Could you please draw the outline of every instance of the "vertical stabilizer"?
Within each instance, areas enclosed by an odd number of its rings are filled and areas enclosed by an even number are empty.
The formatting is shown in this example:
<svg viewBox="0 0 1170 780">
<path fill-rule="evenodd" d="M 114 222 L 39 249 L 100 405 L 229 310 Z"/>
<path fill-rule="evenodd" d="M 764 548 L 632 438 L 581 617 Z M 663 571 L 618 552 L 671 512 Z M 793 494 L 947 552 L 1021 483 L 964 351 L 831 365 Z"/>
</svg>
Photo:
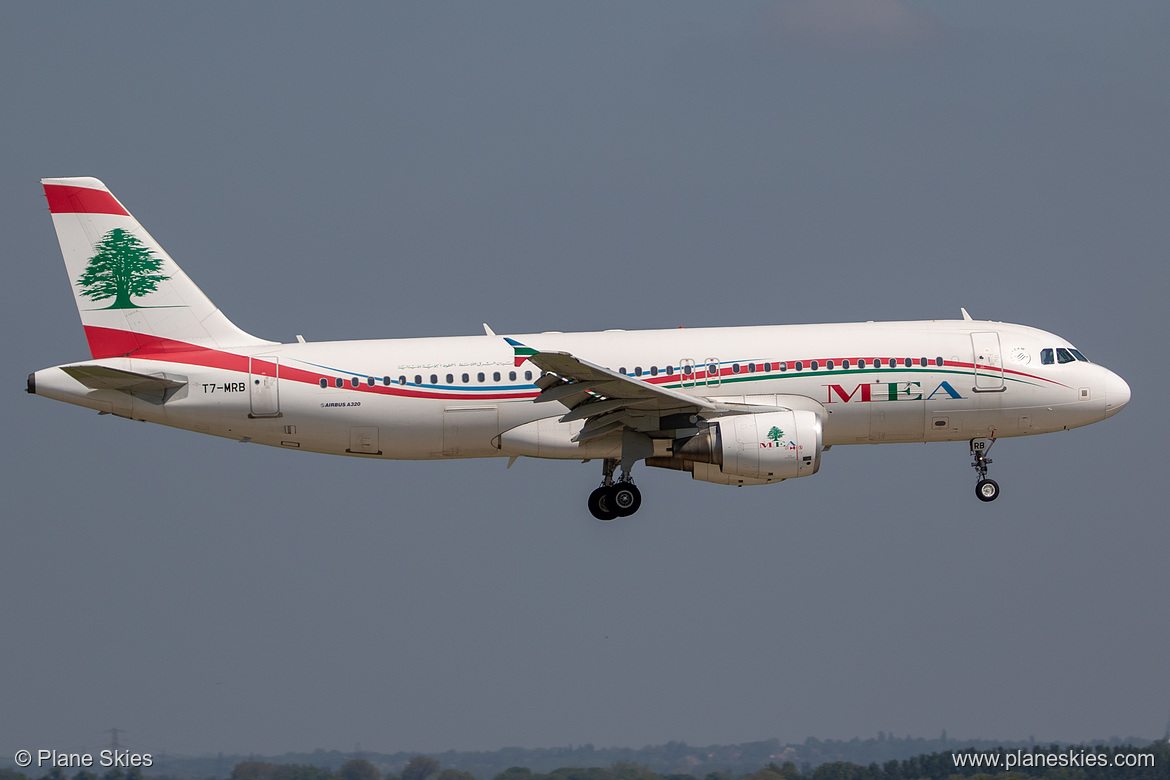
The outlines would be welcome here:
<svg viewBox="0 0 1170 780">
<path fill-rule="evenodd" d="M 225 349 L 272 344 L 246 333 L 230 322 L 98 179 L 89 177 L 43 178 L 42 182 L 81 319 L 93 358 L 190 350 L 194 348 Z"/>
</svg>

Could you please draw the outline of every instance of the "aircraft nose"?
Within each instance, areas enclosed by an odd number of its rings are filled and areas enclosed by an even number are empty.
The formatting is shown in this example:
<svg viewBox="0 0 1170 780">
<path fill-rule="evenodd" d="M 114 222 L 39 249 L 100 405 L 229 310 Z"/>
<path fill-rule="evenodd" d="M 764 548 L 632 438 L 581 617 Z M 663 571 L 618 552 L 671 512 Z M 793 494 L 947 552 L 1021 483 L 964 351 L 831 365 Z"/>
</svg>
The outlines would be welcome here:
<svg viewBox="0 0 1170 780">
<path fill-rule="evenodd" d="M 1105 382 L 1105 417 L 1111 417 L 1127 405 L 1131 396 L 1130 386 L 1122 378 L 1113 372 L 1107 370 Z"/>
</svg>

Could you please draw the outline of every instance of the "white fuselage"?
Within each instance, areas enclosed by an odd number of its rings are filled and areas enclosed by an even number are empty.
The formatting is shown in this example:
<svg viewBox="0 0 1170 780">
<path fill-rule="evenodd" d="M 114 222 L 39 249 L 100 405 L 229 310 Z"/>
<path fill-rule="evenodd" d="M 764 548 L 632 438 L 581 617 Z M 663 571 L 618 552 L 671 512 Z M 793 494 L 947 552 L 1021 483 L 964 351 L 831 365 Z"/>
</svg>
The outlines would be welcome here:
<svg viewBox="0 0 1170 780">
<path fill-rule="evenodd" d="M 767 406 L 806 406 L 822 416 L 824 444 L 945 441 L 1030 435 L 1083 426 L 1115 414 L 1129 399 L 1129 388 L 1114 372 L 1081 359 L 1063 359 L 1075 351 L 1065 339 L 1031 327 L 983 321 L 954 320 L 532 334 L 514 337 L 535 350 L 562 351 L 655 385 L 710 399 Z M 536 404 L 538 369 L 528 361 L 518 367 L 503 336 L 481 336 L 279 344 L 235 350 L 173 347 L 148 354 L 83 361 L 87 365 L 176 378 L 185 384 L 164 403 L 118 390 L 90 389 L 56 366 L 30 376 L 30 389 L 41 395 L 130 418 L 257 443 L 316 452 L 397 459 L 421 459 L 532 455 L 569 458 L 606 456 L 606 444 L 574 445 L 566 434 L 545 448 L 504 434 L 538 420 L 572 429 L 573 424 L 555 422 L 567 409 L 557 403 Z"/>
</svg>

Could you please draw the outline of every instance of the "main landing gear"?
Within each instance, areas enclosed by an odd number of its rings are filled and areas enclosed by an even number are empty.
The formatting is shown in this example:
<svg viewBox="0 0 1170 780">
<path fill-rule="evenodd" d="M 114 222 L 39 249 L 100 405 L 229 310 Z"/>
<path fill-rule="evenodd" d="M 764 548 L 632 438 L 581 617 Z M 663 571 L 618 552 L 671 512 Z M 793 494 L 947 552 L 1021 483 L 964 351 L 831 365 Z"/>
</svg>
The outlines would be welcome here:
<svg viewBox="0 0 1170 780">
<path fill-rule="evenodd" d="M 995 500 L 1000 495 L 1000 489 L 997 483 L 987 477 L 988 467 L 993 461 L 987 456 L 995 440 L 991 439 L 976 438 L 970 440 L 970 451 L 973 458 L 972 467 L 977 471 L 978 479 L 975 489 L 976 496 L 982 501 L 987 502 Z"/>
<path fill-rule="evenodd" d="M 597 519 L 605 521 L 634 514 L 641 505 L 641 495 L 639 489 L 633 484 L 628 470 L 624 469 L 620 480 L 615 482 L 612 476 L 619 462 L 615 459 L 606 459 L 603 463 L 603 477 L 602 484 L 590 494 L 588 501 L 589 510 Z"/>
</svg>

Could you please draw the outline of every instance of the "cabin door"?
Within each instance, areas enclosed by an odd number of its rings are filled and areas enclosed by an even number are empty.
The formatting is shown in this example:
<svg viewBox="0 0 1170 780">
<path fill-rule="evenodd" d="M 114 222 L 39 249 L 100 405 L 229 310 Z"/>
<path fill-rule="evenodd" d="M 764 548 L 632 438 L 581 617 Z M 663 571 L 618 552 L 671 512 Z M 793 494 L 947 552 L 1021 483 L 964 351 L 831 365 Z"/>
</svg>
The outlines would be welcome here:
<svg viewBox="0 0 1170 780">
<path fill-rule="evenodd" d="M 275 356 L 256 356 L 249 359 L 249 386 L 251 417 L 275 417 L 280 415 L 278 384 L 279 376 L 279 358 Z"/>
<path fill-rule="evenodd" d="M 971 334 L 975 380 L 974 391 L 979 392 L 993 392 L 1003 390 L 1005 386 L 1000 342 L 998 332 L 975 332 Z"/>
</svg>

